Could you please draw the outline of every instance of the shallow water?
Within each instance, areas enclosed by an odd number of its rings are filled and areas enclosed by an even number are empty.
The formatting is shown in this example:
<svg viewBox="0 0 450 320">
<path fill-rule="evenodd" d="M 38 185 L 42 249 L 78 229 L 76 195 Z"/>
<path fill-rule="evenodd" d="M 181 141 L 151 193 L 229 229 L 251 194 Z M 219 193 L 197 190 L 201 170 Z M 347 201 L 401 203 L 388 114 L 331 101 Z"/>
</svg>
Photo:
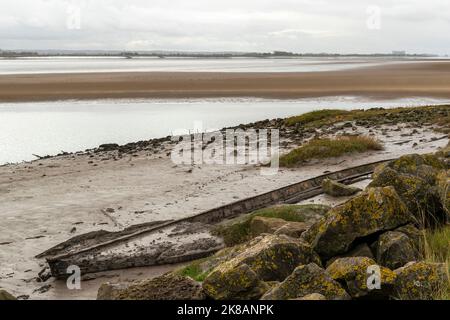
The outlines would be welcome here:
<svg viewBox="0 0 450 320">
<path fill-rule="evenodd" d="M 384 58 L 295 58 L 286 59 L 238 58 L 216 59 L 188 58 L 141 58 L 126 59 L 122 57 L 34 57 L 32 58 L 0 59 L 0 74 L 21 74 L 44 73 L 78 73 L 101 72 L 140 72 L 149 71 L 172 72 L 178 71 L 183 72 L 310 72 L 340 70 L 364 66 L 368 66 L 388 63 L 395 60 Z"/>
<path fill-rule="evenodd" d="M 332 98 L 289 100 L 239 99 L 165 100 L 109 100 L 19 103 L 0 103 L 0 164 L 32 160 L 37 158 L 32 155 L 56 155 L 62 151 L 73 152 L 95 147 L 103 143 L 117 143 L 121 144 L 165 136 L 184 130 L 215 129 L 261 120 L 291 116 L 322 108 L 334 108 L 351 109 L 377 107 L 388 107 L 412 105 L 439 104 L 447 102 L 443 100 L 419 98 L 382 101 L 371 101 L 353 97 L 336 97 Z"/>
</svg>

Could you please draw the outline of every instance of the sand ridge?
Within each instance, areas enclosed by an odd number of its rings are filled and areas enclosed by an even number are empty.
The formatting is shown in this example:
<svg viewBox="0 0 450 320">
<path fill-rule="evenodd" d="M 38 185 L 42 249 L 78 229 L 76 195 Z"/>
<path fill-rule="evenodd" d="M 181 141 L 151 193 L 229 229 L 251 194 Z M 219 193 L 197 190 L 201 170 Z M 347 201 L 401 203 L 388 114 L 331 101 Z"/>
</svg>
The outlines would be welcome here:
<svg viewBox="0 0 450 320">
<path fill-rule="evenodd" d="M 234 97 L 287 98 L 297 98 L 346 95 L 384 98 L 421 97 L 450 98 L 450 61 L 421 61 L 396 63 L 336 71 L 293 73 L 285 72 L 271 73 L 165 72 L 126 72 L 104 73 L 52 74 L 9 75 L 0 76 L 0 102 L 37 101 L 75 99 L 124 98 L 179 98 Z"/>
</svg>

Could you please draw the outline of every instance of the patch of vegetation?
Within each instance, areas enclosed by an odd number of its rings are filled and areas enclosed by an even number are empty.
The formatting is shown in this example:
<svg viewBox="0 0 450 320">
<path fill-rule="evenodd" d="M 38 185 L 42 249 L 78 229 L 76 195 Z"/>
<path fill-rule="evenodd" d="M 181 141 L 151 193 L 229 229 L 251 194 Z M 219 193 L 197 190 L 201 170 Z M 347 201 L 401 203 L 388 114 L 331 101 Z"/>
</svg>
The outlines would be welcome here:
<svg viewBox="0 0 450 320">
<path fill-rule="evenodd" d="M 287 154 L 280 157 L 280 166 L 289 167 L 294 167 L 307 161 L 313 159 L 320 159 L 336 157 L 356 152 L 359 153 L 365 152 L 371 150 L 382 150 L 383 148 L 382 144 L 374 138 L 366 136 L 342 136 L 335 138 L 319 138 L 311 140 L 302 146 L 293 150 Z"/>
<path fill-rule="evenodd" d="M 251 239 L 250 224 L 253 218 L 257 216 L 284 219 L 282 220 L 297 222 L 304 222 L 310 214 L 319 214 L 323 215 L 330 208 L 327 206 L 310 204 L 312 205 L 289 205 L 277 206 L 261 209 L 223 224 L 216 227 L 214 233 L 224 238 L 224 241 L 227 246 L 232 246 L 243 243 Z"/>
<path fill-rule="evenodd" d="M 175 272 L 180 275 L 189 277 L 196 281 L 201 282 L 203 282 L 205 278 L 206 278 L 210 271 L 211 270 L 203 270 L 201 266 L 201 264 L 206 260 L 204 259 L 199 259 L 201 260 L 196 260 L 192 262 L 188 265 Z"/>
<path fill-rule="evenodd" d="M 285 122 L 288 126 L 292 126 L 297 124 L 304 125 L 322 121 L 326 122 L 328 120 L 332 119 L 337 121 L 342 120 L 350 113 L 350 111 L 333 109 L 325 109 L 321 110 L 318 110 L 306 113 L 298 116 L 294 116 L 286 119 Z"/>
<path fill-rule="evenodd" d="M 368 121 L 374 124 L 406 122 L 421 122 L 428 121 L 433 123 L 450 116 L 450 106 L 405 107 L 391 108 L 387 109 L 381 108 L 375 108 L 364 110 L 353 110 L 349 111 L 341 110 L 327 109 L 315 111 L 301 115 L 292 117 L 285 119 L 285 125 L 290 126 L 295 126 L 299 125 L 304 128 L 319 128 L 324 126 L 346 121 Z"/>
<path fill-rule="evenodd" d="M 450 300 L 450 226 L 446 226 L 439 229 L 431 230 L 427 230 L 425 237 L 424 253 L 425 257 L 425 261 L 435 263 L 445 263 L 447 268 L 447 273 L 448 281 L 442 287 L 438 289 L 435 295 L 434 299 L 439 300 Z"/>
</svg>

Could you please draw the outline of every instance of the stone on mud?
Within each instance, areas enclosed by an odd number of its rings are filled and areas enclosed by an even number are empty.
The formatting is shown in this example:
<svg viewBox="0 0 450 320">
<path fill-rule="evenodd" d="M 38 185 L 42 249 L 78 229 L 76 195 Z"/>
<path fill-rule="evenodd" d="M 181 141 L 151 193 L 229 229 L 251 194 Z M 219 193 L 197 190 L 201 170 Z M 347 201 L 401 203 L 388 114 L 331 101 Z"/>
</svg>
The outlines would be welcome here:
<svg viewBox="0 0 450 320">
<path fill-rule="evenodd" d="M 301 238 L 307 241 L 320 256 L 323 260 L 327 260 L 337 255 L 347 252 L 351 247 L 355 240 L 372 235 L 381 231 L 387 231 L 406 224 L 413 220 L 405 205 L 401 200 L 393 187 L 384 187 L 382 188 L 369 188 L 361 194 L 339 206 L 335 207 L 328 212 L 325 217 L 302 234 Z"/>
<path fill-rule="evenodd" d="M 296 268 L 291 275 L 278 285 L 269 290 L 262 298 L 262 300 L 286 300 L 300 298 L 314 293 L 323 295 L 328 300 L 348 300 L 350 297 L 340 284 L 331 278 L 331 276 L 323 269 L 313 263 L 306 265 L 302 265 Z"/>
</svg>

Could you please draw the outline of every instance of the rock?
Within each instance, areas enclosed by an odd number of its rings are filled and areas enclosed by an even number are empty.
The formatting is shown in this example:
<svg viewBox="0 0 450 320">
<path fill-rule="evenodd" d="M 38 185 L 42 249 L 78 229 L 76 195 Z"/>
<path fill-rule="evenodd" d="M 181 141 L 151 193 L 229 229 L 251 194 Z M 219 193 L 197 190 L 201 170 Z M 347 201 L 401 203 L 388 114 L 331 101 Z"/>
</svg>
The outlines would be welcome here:
<svg viewBox="0 0 450 320">
<path fill-rule="evenodd" d="M 383 267 L 379 267 L 381 277 L 380 281 L 381 287 L 380 289 L 369 289 L 367 285 L 368 280 L 371 273 L 368 272 L 370 266 L 377 266 L 376 262 L 372 259 L 365 257 L 347 257 L 345 258 L 340 258 L 335 260 L 326 270 L 334 280 L 342 284 L 349 294 L 354 298 L 359 298 L 370 294 L 372 296 L 382 296 L 387 297 L 391 293 L 396 278 L 396 274 L 387 268 Z"/>
<path fill-rule="evenodd" d="M 269 289 L 269 285 L 259 279 L 257 275 L 247 264 L 243 264 L 231 267 L 229 263 L 225 263 L 218 266 L 205 280 L 202 285 L 205 292 L 210 298 L 217 300 L 247 300 L 258 299 Z"/>
<path fill-rule="evenodd" d="M 311 226 L 307 224 L 302 222 L 289 222 L 276 230 L 274 234 L 279 235 L 286 235 L 290 237 L 297 238 L 299 238 L 303 232 L 304 232 Z"/>
<path fill-rule="evenodd" d="M 335 197 L 350 196 L 355 194 L 360 191 L 361 191 L 361 189 L 343 184 L 333 180 L 327 178 L 322 181 L 322 188 L 325 194 Z"/>
<path fill-rule="evenodd" d="M 253 237 L 259 236 L 260 235 L 264 233 L 268 233 L 272 234 L 278 229 L 288 223 L 287 222 L 287 221 L 282 219 L 276 218 L 264 217 L 260 216 L 256 216 L 251 220 L 250 225 L 250 231 Z"/>
<path fill-rule="evenodd" d="M 98 291 L 97 299 L 126 300 L 201 300 L 205 299 L 205 295 L 200 284 L 190 278 L 170 273 L 169 273 L 159 277 L 134 283 L 128 286 L 119 285 L 103 284 Z"/>
<path fill-rule="evenodd" d="M 419 253 L 415 247 L 413 242 L 408 236 L 403 233 L 394 231 L 390 231 L 385 233 L 380 236 L 376 246 L 377 254 L 377 259 L 378 263 L 382 265 L 391 269 L 396 269 L 403 266 L 407 263 L 412 261 L 416 261 L 419 257 Z"/>
<path fill-rule="evenodd" d="M 300 298 L 294 299 L 292 300 L 306 300 L 317 301 L 321 301 L 326 300 L 326 297 L 324 295 L 317 293 L 312 293 Z"/>
<path fill-rule="evenodd" d="M 447 276 L 445 264 L 440 263 L 416 262 L 412 262 L 394 271 L 397 276 L 394 288 L 394 297 L 398 299 L 417 300 L 430 300 L 434 299 L 436 294 L 441 290 L 445 290 L 449 283 L 448 274 Z"/>
<path fill-rule="evenodd" d="M 52 275 L 49 267 L 47 266 L 46 266 L 38 273 L 38 277 L 42 282 L 46 282 L 47 280 L 51 278 Z"/>
<path fill-rule="evenodd" d="M 342 255 L 336 256 L 327 261 L 327 267 L 336 260 L 340 258 L 351 257 L 366 257 L 371 259 L 375 259 L 371 249 L 370 248 L 367 243 L 361 243 L 351 250 L 346 253 Z"/>
<path fill-rule="evenodd" d="M 14 296 L 7 292 L 6 290 L 0 289 L 0 301 L 13 300 L 17 300 Z"/>
<path fill-rule="evenodd" d="M 240 253 L 233 250 L 227 253 L 235 256 L 219 264 L 206 278 L 203 285 L 207 295 L 215 299 L 247 299 L 251 293 L 253 299 L 254 297 L 267 287 L 262 285 L 261 281 L 282 281 L 300 264 L 306 264 L 312 262 L 320 264 L 320 259 L 310 246 L 301 240 L 288 237 L 284 235 L 269 235 L 255 239 L 248 245 L 239 246 Z"/>
<path fill-rule="evenodd" d="M 369 188 L 364 192 L 341 205 L 330 210 L 325 217 L 302 234 L 301 238 L 307 241 L 320 256 L 323 260 L 327 260 L 337 255 L 347 252 L 356 239 L 360 239 L 372 235 L 381 231 L 390 230 L 412 221 L 412 217 L 392 186 L 382 188 Z"/>
<path fill-rule="evenodd" d="M 413 244 L 415 249 L 419 252 L 421 251 L 423 246 L 424 240 L 424 232 L 418 229 L 412 224 L 408 224 L 406 225 L 398 228 L 393 231 L 395 231 L 400 232 L 408 236 L 410 240 L 411 240 Z"/>
<path fill-rule="evenodd" d="M 300 298 L 315 293 L 321 294 L 328 300 L 347 300 L 351 298 L 340 285 L 340 284 L 333 280 L 328 273 L 317 265 L 313 263 L 306 265 L 302 265 L 296 268 L 291 275 L 278 285 L 267 292 L 262 298 L 262 300 L 284 300 Z"/>
<path fill-rule="evenodd" d="M 440 194 L 436 185 L 439 173 L 444 169 L 444 164 L 436 157 L 432 155 L 408 155 L 391 162 L 375 172 L 373 176 L 373 180 L 368 187 L 378 187 L 393 186 L 410 211 L 416 219 L 416 223 L 428 226 L 432 226 L 442 224 L 446 219 L 446 215 Z"/>
<path fill-rule="evenodd" d="M 128 287 L 128 285 L 117 283 L 119 284 L 117 284 L 106 282 L 101 285 L 97 293 L 97 300 L 118 300 L 118 296 L 119 297 L 121 292 Z"/>
<path fill-rule="evenodd" d="M 107 144 L 103 144 L 98 147 L 98 150 L 101 151 L 113 151 L 118 149 L 119 147 L 119 145 L 115 143 L 111 143 Z"/>
</svg>

